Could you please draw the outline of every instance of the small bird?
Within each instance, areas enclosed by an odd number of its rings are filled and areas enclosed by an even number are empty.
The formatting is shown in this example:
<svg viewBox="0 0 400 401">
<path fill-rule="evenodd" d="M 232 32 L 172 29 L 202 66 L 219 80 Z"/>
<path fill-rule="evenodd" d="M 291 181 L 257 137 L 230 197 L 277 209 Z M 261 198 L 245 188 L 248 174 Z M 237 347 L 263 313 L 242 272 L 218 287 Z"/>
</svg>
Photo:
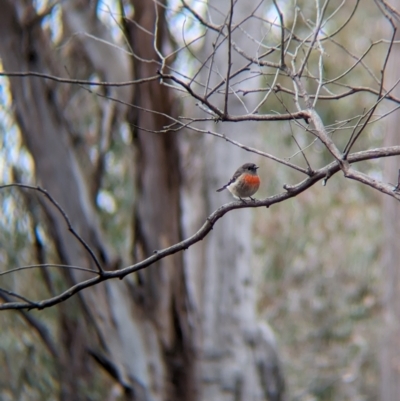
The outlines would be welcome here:
<svg viewBox="0 0 400 401">
<path fill-rule="evenodd" d="M 227 184 L 216 190 L 219 192 L 227 188 L 235 198 L 244 201 L 243 197 L 244 198 L 249 198 L 254 201 L 252 197 L 257 191 L 260 185 L 260 179 L 257 173 L 257 170 L 259 167 L 252 163 L 246 163 L 236 170 L 233 176 Z"/>
</svg>

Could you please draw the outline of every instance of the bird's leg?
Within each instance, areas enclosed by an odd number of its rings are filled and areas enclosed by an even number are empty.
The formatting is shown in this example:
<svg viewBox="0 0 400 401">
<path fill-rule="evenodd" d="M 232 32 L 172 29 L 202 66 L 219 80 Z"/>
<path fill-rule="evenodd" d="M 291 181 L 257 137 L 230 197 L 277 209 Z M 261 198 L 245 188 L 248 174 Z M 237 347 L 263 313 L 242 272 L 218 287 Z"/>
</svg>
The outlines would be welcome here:
<svg viewBox="0 0 400 401">
<path fill-rule="evenodd" d="M 239 197 L 239 198 L 243 203 L 247 204 L 247 203 L 244 199 Z"/>
</svg>

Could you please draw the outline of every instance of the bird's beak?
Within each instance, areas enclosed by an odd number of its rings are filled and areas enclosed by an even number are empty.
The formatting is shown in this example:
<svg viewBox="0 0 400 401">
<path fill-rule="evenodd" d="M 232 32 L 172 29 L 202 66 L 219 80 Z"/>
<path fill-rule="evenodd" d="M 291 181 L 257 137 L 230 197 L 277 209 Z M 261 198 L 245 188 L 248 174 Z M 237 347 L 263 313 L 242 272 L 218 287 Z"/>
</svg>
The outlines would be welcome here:
<svg viewBox="0 0 400 401">
<path fill-rule="evenodd" d="M 259 167 L 260 166 L 255 166 L 256 171 Z"/>
</svg>

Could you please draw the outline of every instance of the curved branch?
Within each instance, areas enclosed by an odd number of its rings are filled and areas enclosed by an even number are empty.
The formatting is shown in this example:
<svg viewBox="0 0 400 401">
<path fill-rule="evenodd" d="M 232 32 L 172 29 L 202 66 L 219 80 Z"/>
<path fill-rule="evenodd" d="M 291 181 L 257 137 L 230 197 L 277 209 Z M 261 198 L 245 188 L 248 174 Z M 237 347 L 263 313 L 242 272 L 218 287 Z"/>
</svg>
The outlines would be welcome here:
<svg viewBox="0 0 400 401">
<path fill-rule="evenodd" d="M 91 248 L 75 230 L 72 225 L 66 213 L 58 203 L 48 192 L 48 191 L 40 187 L 19 183 L 10 183 L 12 184 L 1 185 L 0 189 L 14 187 L 24 188 L 28 189 L 35 190 L 43 194 L 56 208 L 62 216 L 65 221 L 67 225 L 68 229 L 72 234 L 81 244 L 89 254 L 96 266 L 100 275 L 104 271 L 98 259 Z"/>
<path fill-rule="evenodd" d="M 218 120 L 225 121 L 233 122 L 244 121 L 284 121 L 297 119 L 301 119 L 308 120 L 310 116 L 309 115 L 308 111 L 302 110 L 288 114 L 278 114 L 256 115 L 251 114 L 235 116 L 229 115 L 224 115 L 223 111 L 219 109 L 211 103 L 205 98 L 196 93 L 191 87 L 184 82 L 180 80 L 173 75 L 167 74 L 163 74 L 159 71 L 160 76 L 165 79 L 169 79 L 181 86 L 186 90 L 188 94 L 199 101 L 213 112 Z"/>
<path fill-rule="evenodd" d="M 71 79 L 63 78 L 48 74 L 30 71 L 22 72 L 15 72 L 1 71 L 0 76 L 13 77 L 22 77 L 20 78 L 29 77 L 37 77 L 46 79 L 62 83 L 77 84 L 82 85 L 99 86 L 116 87 L 127 86 L 145 83 L 161 79 L 159 76 L 153 76 L 146 78 L 136 80 L 121 82 L 103 82 L 87 80 Z"/>
<path fill-rule="evenodd" d="M 215 223 L 231 210 L 252 207 L 250 208 L 268 207 L 294 197 L 298 195 L 321 180 L 325 179 L 325 181 L 342 169 L 344 169 L 339 160 L 335 160 L 326 166 L 318 170 L 310 177 L 293 186 L 289 185 L 284 185 L 285 192 L 260 200 L 245 203 L 241 201 L 232 202 L 222 206 L 212 213 L 206 220 L 202 227 L 192 236 L 180 242 L 161 250 L 155 250 L 152 256 L 138 263 L 119 270 L 105 271 L 95 277 L 81 282 L 71 287 L 59 295 L 40 301 L 35 302 L 28 300 L 24 302 L 6 302 L 0 305 L 0 310 L 41 309 L 47 308 L 62 302 L 86 288 L 91 287 L 101 282 L 108 280 L 117 278 L 122 279 L 127 275 L 145 268 L 166 257 L 187 249 L 191 246 L 205 238 L 207 234 L 211 231 Z M 346 177 L 357 180 L 369 186 L 395 198 L 400 201 L 400 193 L 396 191 L 396 187 L 392 185 L 382 183 L 372 179 L 364 174 L 357 172 L 351 168 L 347 168 L 344 172 Z M 373 149 L 350 154 L 346 162 L 350 164 L 362 161 L 379 158 L 400 155 L 400 146 Z M 7 293 L 24 300 L 22 296 L 2 290 Z M 30 189 L 37 189 L 34 186 Z"/>
<path fill-rule="evenodd" d="M 77 270 L 92 273 L 97 275 L 99 272 L 95 270 L 78 266 L 59 264 L 46 263 L 44 264 L 35 264 L 24 266 L 22 266 L 4 271 L 0 272 L 0 276 L 4 276 L 18 271 L 29 270 L 36 268 L 46 268 L 53 267 L 72 270 Z"/>
<path fill-rule="evenodd" d="M 379 91 L 369 87 L 354 87 L 347 85 L 336 83 L 334 84 L 345 87 L 350 89 L 345 92 L 340 93 L 336 95 L 319 95 L 318 98 L 320 100 L 338 100 L 352 95 L 359 92 L 365 92 L 370 93 L 375 95 L 379 95 Z M 283 92 L 295 96 L 295 92 L 292 90 L 284 87 L 279 83 L 274 86 L 275 92 Z M 385 98 L 396 103 L 400 104 L 400 98 L 388 94 Z M 316 96 L 312 94 L 309 94 L 310 99 L 314 99 Z M 261 87 L 257 92 L 261 92 Z M 299 94 L 299 97 L 303 97 L 303 95 Z M 251 93 L 249 91 L 243 94 Z"/>
</svg>

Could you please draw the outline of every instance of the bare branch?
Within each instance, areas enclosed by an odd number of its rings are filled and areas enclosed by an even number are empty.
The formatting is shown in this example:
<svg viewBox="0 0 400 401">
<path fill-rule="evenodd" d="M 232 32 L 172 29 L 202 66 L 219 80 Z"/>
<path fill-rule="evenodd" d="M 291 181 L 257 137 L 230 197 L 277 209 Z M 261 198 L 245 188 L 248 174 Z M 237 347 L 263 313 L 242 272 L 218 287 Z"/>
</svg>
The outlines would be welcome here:
<svg viewBox="0 0 400 401">
<path fill-rule="evenodd" d="M 322 24 L 323 24 L 323 20 L 326 9 L 329 3 L 329 0 L 325 0 L 325 2 L 320 12 L 318 12 L 317 19 L 316 28 L 315 26 L 313 38 L 306 54 L 303 60 L 302 64 L 296 74 L 299 77 L 301 77 L 303 73 L 305 67 L 307 63 L 314 46 L 314 45 L 317 40 Z M 318 6 L 319 2 L 316 2 L 317 6 Z"/>
<path fill-rule="evenodd" d="M 57 347 L 52 338 L 49 330 L 40 320 L 36 318 L 31 314 L 24 310 L 20 310 L 21 315 L 26 322 L 36 331 L 49 351 L 53 358 L 57 359 L 59 357 L 59 353 Z M 7 292 L 0 290 L 0 296 L 4 301 L 8 303 L 12 301 Z"/>
<path fill-rule="evenodd" d="M 229 115 L 225 116 L 221 110 L 220 110 L 204 97 L 202 97 L 195 92 L 194 92 L 192 88 L 184 82 L 172 75 L 160 74 L 163 78 L 172 80 L 181 86 L 194 98 L 198 100 L 216 114 L 216 119 L 223 121 L 239 122 L 237 121 L 283 121 L 297 119 L 302 119 L 306 120 L 309 118 L 309 114 L 305 111 L 300 111 L 289 114 L 263 115 L 253 115 L 251 114 L 239 116 L 233 116 Z"/>
<path fill-rule="evenodd" d="M 361 127 L 356 134 L 354 130 L 345 149 L 344 154 L 345 159 L 352 147 L 366 127 L 378 105 L 386 95 L 382 96 L 383 91 L 384 79 L 386 68 L 392 48 L 396 33 L 397 30 L 395 26 L 393 26 L 393 31 L 391 41 L 384 61 L 382 69 L 381 78 L 381 82 L 377 101 L 368 113 L 366 119 Z M 391 92 L 397 85 L 400 80 L 400 78 L 392 88 L 389 92 Z"/>
<path fill-rule="evenodd" d="M 313 109 L 309 109 L 310 119 L 313 123 L 316 131 L 316 135 L 326 147 L 330 152 L 338 161 L 342 159 L 342 156 L 337 147 L 332 140 L 328 135 L 321 119 L 317 112 Z"/>
<path fill-rule="evenodd" d="M 29 189 L 37 191 L 43 194 L 56 208 L 62 216 L 65 221 L 67 225 L 68 229 L 72 234 L 82 245 L 89 254 L 94 262 L 100 274 L 103 273 L 103 269 L 99 261 L 96 256 L 92 250 L 89 246 L 75 230 L 72 226 L 70 221 L 66 213 L 58 203 L 46 190 L 42 188 L 20 183 L 12 183 L 10 184 L 0 185 L 0 190 L 4 188 L 16 187 Z"/>
<path fill-rule="evenodd" d="M 399 170 L 398 177 L 398 181 L 396 187 L 395 186 L 394 191 L 398 191 L 396 192 L 400 191 L 400 168 Z"/>
<path fill-rule="evenodd" d="M 10 291 L 0 287 L 0 293 L 3 293 L 12 297 L 18 298 L 19 299 L 23 301 L 28 309 L 35 308 L 39 307 L 38 306 L 38 303 L 35 302 L 28 299 L 27 298 L 12 291 Z M 7 299 L 9 298 L 5 298 L 3 295 L 3 299 Z M 0 311 L 1 309 L 1 304 L 0 306 Z"/>
<path fill-rule="evenodd" d="M 24 72 L 15 72 L 1 71 L 0 76 L 15 77 L 37 77 L 47 79 L 58 82 L 63 83 L 84 85 L 95 86 L 114 87 L 118 87 L 134 85 L 158 80 L 161 78 L 158 76 L 154 76 L 137 80 L 128 81 L 124 82 L 103 82 L 83 80 L 63 78 L 43 73 L 30 71 Z"/>
<path fill-rule="evenodd" d="M 6 302 L 0 305 L 0 310 L 17 309 L 42 309 L 50 307 L 64 301 L 84 289 L 104 281 L 117 278 L 122 279 L 127 275 L 146 268 L 159 260 L 188 248 L 203 239 L 212 229 L 215 223 L 231 210 L 246 208 L 269 207 L 298 195 L 321 180 L 326 179 L 343 169 L 346 177 L 356 180 L 400 201 L 400 193 L 395 191 L 396 187 L 392 185 L 382 183 L 352 169 L 349 165 L 360 161 L 400 155 L 400 146 L 374 149 L 350 154 L 347 159 L 345 169 L 342 162 L 337 160 L 318 170 L 311 176 L 295 185 L 284 185 L 285 192 L 260 200 L 245 203 L 241 201 L 234 202 L 221 206 L 208 217 L 203 225 L 195 234 L 183 241 L 161 250 L 155 250 L 153 255 L 138 263 L 119 270 L 109 271 L 103 271 L 95 277 L 76 284 L 60 294 L 51 298 L 36 302 L 29 300 L 18 294 L 2 289 L 5 293 L 20 299 L 24 302 Z M 21 184 L 9 184 L 6 186 L 21 186 Z M 30 188 L 36 190 L 36 186 Z"/>
<path fill-rule="evenodd" d="M 359 92 L 367 92 L 375 95 L 379 95 L 379 91 L 369 87 L 365 87 L 351 86 L 343 84 L 335 83 L 337 85 L 344 87 L 351 88 L 347 91 L 336 95 L 319 95 L 318 98 L 320 100 L 338 100 L 352 95 Z M 295 95 L 295 92 L 289 89 L 284 87 L 279 83 L 275 85 L 275 92 L 283 92 L 288 94 Z M 385 97 L 387 99 L 400 104 L 400 99 L 388 93 Z M 317 95 L 309 94 L 310 99 L 315 99 Z M 260 88 L 253 91 L 259 92 L 263 90 Z M 301 94 L 298 96 L 303 97 Z M 250 91 L 246 92 L 250 94 Z"/>
<path fill-rule="evenodd" d="M 0 276 L 4 276 L 13 273 L 20 271 L 27 270 L 29 270 L 37 268 L 47 268 L 52 267 L 71 270 L 77 270 L 92 273 L 98 275 L 96 274 L 100 274 L 95 270 L 90 269 L 78 266 L 59 264 L 49 263 L 46 263 L 42 264 L 35 264 L 24 266 L 18 266 L 20 267 L 10 269 L 0 272 Z"/>
<path fill-rule="evenodd" d="M 232 53 L 231 55 L 232 47 L 232 23 L 234 8 L 234 4 L 233 0 L 230 0 L 231 3 L 230 7 L 228 25 L 228 56 L 227 69 L 225 81 L 226 81 L 225 91 L 224 112 L 224 116 L 228 115 L 228 101 L 229 89 L 230 73 L 232 65 Z"/>
<path fill-rule="evenodd" d="M 273 2 L 279 16 L 280 23 L 281 27 L 281 52 L 280 67 L 282 70 L 285 66 L 285 47 L 284 43 L 285 43 L 284 37 L 285 35 L 285 31 L 284 20 L 283 15 L 276 1 L 277 0 L 273 0 Z"/>
</svg>

